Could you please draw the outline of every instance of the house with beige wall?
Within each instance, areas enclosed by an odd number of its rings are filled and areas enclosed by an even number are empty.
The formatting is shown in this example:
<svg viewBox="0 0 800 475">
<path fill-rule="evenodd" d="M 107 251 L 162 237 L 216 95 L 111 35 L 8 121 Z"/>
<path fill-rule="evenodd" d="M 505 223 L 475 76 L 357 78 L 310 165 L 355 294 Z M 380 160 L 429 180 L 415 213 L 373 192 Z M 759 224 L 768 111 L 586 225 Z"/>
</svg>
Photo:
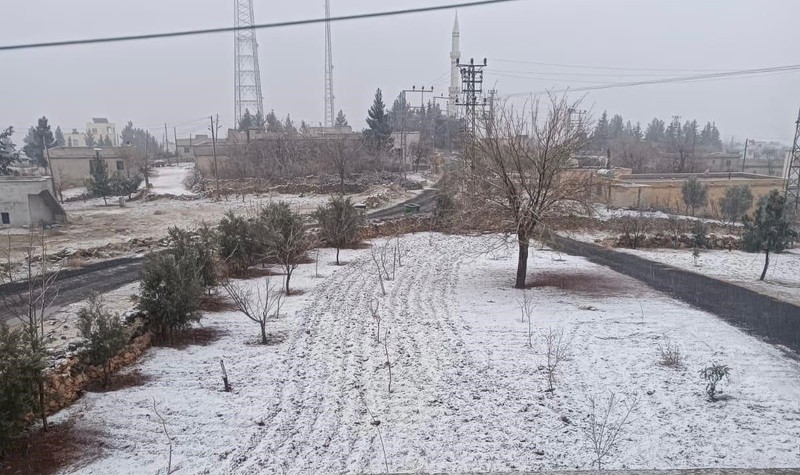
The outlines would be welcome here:
<svg viewBox="0 0 800 475">
<path fill-rule="evenodd" d="M 50 162 L 56 189 L 63 189 L 83 185 L 86 178 L 91 177 L 92 162 L 96 160 L 97 155 L 106 162 L 109 174 L 121 173 L 127 176 L 137 172 L 130 154 L 126 153 L 125 149 L 118 147 L 95 148 L 89 147 L 57 147 L 49 150 Z"/>
</svg>

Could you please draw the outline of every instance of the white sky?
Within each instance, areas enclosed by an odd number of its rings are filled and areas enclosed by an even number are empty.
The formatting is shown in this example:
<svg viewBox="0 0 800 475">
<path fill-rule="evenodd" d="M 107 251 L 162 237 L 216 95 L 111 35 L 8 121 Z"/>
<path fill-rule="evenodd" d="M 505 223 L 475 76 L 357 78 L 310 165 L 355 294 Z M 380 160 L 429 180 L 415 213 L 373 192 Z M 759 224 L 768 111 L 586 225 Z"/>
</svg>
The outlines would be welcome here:
<svg viewBox="0 0 800 475">
<path fill-rule="evenodd" d="M 575 80 L 604 83 L 656 78 L 638 74 L 677 75 L 688 73 L 612 71 L 499 62 L 495 59 L 632 68 L 690 69 L 745 69 L 798 63 L 800 2 L 789 0 L 522 0 L 512 3 L 460 10 L 462 58 L 489 58 L 488 82 L 502 93 L 537 91 L 550 87 L 589 85 Z M 43 114 L 62 129 L 83 128 L 91 116 L 107 117 L 119 126 L 129 120 L 151 129 L 160 137 L 164 122 L 179 124 L 178 134 L 205 133 L 207 115 L 219 112 L 224 127 L 232 124 L 233 98 L 232 33 L 206 36 L 112 44 L 0 52 L 0 126 L 13 125 L 19 129 L 13 140 L 21 144 L 23 132 Z M 401 88 L 433 84 L 439 93 L 446 92 L 453 11 L 338 23 L 333 25 L 336 107 L 344 110 L 351 124 L 361 129 L 376 86 L 382 88 L 389 104 Z M 644 124 L 654 117 L 681 117 L 716 121 L 725 137 L 791 140 L 800 100 L 800 71 L 755 78 L 606 90 L 588 93 L 584 105 L 598 114 L 604 109 Z M 3 2 L 0 44 L 7 44 L 225 26 L 233 24 L 233 0 L 72 0 L 7 0 Z M 265 108 L 315 124 L 323 120 L 323 25 L 258 31 Z M 322 16 L 323 0 L 254 0 L 257 23 Z M 401 1 L 331 0 L 333 15 L 447 3 L 452 0 L 407 0 Z M 536 79 L 513 77 L 534 75 Z"/>
</svg>

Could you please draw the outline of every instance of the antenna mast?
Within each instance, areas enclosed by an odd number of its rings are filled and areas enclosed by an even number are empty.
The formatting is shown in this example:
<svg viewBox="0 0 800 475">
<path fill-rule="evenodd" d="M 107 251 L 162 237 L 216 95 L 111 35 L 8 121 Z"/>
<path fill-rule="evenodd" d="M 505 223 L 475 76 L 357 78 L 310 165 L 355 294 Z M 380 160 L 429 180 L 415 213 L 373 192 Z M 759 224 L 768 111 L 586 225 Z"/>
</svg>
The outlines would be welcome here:
<svg viewBox="0 0 800 475">
<path fill-rule="evenodd" d="M 234 33 L 235 41 L 234 59 L 235 79 L 234 91 L 235 103 L 235 109 L 234 113 L 235 125 L 238 125 L 246 110 L 253 115 L 259 114 L 263 117 L 264 112 L 256 33 L 254 27 L 254 13 L 252 0 L 234 0 L 235 6 L 235 25 L 237 29 Z"/>
</svg>

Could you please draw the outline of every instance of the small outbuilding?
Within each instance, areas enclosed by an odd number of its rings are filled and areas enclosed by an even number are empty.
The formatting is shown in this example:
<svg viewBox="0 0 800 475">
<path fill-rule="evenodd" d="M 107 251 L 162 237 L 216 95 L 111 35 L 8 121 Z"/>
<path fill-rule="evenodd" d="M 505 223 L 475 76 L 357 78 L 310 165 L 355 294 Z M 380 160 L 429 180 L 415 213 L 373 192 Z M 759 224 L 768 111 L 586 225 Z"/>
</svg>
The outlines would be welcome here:
<svg viewBox="0 0 800 475">
<path fill-rule="evenodd" d="M 65 224 L 68 219 L 64 210 L 54 197 L 52 187 L 51 177 L 24 177 L 8 176 L 0 178 L 0 227 L 11 227 L 36 226 L 57 224 Z"/>
</svg>

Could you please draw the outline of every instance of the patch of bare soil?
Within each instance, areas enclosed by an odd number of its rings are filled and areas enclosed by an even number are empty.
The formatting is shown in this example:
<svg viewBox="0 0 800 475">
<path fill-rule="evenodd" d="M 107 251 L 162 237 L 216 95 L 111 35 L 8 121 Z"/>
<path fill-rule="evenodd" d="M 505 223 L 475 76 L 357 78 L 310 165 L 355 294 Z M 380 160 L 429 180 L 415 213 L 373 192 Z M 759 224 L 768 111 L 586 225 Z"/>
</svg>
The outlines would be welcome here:
<svg viewBox="0 0 800 475">
<path fill-rule="evenodd" d="M 85 390 L 89 392 L 111 392 L 142 385 L 149 381 L 152 377 L 142 373 L 137 369 L 123 373 L 112 374 L 110 377 L 108 386 L 103 387 L 102 380 L 98 381 L 93 381 Z"/>
<path fill-rule="evenodd" d="M 634 281 L 618 275 L 610 271 L 604 273 L 598 272 L 566 271 L 545 271 L 536 273 L 527 283 L 528 288 L 550 287 L 572 292 L 601 297 L 616 296 L 629 296 L 633 293 L 639 293 Z"/>
<path fill-rule="evenodd" d="M 184 349 L 190 346 L 207 346 L 213 343 L 227 333 L 222 330 L 214 327 L 197 327 L 177 332 L 169 342 L 154 342 L 153 346 L 159 346 L 180 349 Z"/>
<path fill-rule="evenodd" d="M 96 442 L 96 434 L 77 432 L 73 423 L 68 421 L 60 424 L 51 424 L 47 432 L 37 429 L 32 429 L 17 441 L 13 447 L 7 452 L 6 457 L 0 460 L 0 474 L 7 475 L 47 475 L 56 473 L 71 465 L 78 463 L 82 460 L 87 460 L 99 455 L 100 449 Z"/>
<path fill-rule="evenodd" d="M 212 312 L 233 311 L 237 309 L 233 303 L 222 294 L 216 293 L 211 295 L 207 295 L 203 297 L 199 307 L 201 311 Z"/>
</svg>

